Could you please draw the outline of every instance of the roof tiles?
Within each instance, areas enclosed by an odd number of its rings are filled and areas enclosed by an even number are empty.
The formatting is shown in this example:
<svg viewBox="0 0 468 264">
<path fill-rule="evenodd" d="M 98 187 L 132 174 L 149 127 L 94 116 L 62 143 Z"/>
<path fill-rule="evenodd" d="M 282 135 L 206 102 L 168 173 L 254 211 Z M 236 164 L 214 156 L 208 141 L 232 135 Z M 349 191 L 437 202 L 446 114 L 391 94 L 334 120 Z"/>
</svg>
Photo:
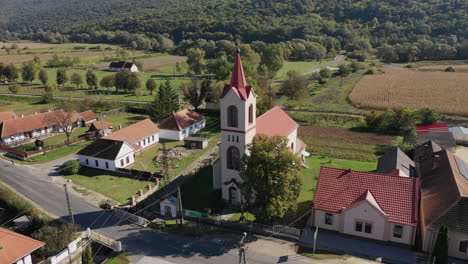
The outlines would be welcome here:
<svg viewBox="0 0 468 264">
<path fill-rule="evenodd" d="M 170 116 L 161 122 L 158 126 L 161 129 L 170 130 L 181 131 L 190 126 L 206 118 L 202 115 L 192 110 L 186 109 L 185 109 L 175 113 L 174 113 Z"/>
<path fill-rule="evenodd" d="M 374 200 L 388 217 L 390 222 L 408 225 L 417 225 L 418 217 L 418 181 L 416 178 L 402 177 L 376 173 L 347 170 L 327 167 L 322 167 L 321 169 L 314 200 L 314 209 L 337 213 L 341 212 L 345 208 L 347 208 L 358 200 L 369 196 L 368 193 L 371 193 Z"/>
<path fill-rule="evenodd" d="M 46 243 L 31 238 L 17 233 L 0 227 L 0 244 L 1 248 L 0 253 L 0 263 L 14 263 L 25 256 L 29 255 L 31 253 L 44 245 Z"/>
<path fill-rule="evenodd" d="M 158 127 L 152 120 L 148 118 L 141 121 L 114 132 L 107 136 L 103 137 L 103 139 L 108 139 L 124 141 L 133 146 L 135 144 L 139 141 L 159 132 L 160 129 Z"/>
<path fill-rule="evenodd" d="M 299 127 L 299 126 L 287 113 L 283 111 L 280 107 L 276 106 L 263 114 L 257 118 L 256 123 L 256 130 L 257 134 L 261 134 L 269 136 L 277 136 L 275 135 L 284 136 L 289 136 L 293 131 Z"/>
</svg>

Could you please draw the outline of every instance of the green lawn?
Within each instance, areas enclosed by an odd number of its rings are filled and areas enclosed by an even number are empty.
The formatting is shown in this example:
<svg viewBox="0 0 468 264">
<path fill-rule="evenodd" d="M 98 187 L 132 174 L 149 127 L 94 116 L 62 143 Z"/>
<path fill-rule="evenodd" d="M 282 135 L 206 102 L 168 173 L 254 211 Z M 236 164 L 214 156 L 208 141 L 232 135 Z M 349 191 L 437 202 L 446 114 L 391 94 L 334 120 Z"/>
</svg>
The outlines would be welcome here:
<svg viewBox="0 0 468 264">
<path fill-rule="evenodd" d="M 333 61 L 333 59 L 326 59 L 328 60 L 316 61 L 285 61 L 282 68 L 276 73 L 275 81 L 276 80 L 281 80 L 286 78 L 289 71 L 295 71 L 299 73 L 305 72 L 307 71 L 315 68 L 324 66 L 329 63 Z"/>
<path fill-rule="evenodd" d="M 178 146 L 183 146 L 185 142 L 181 141 L 168 141 L 170 142 L 161 143 L 161 142 L 150 148 L 136 155 L 136 160 L 135 164 L 131 168 L 139 170 L 152 171 L 152 172 L 161 171 L 161 167 L 160 164 L 156 164 L 152 161 L 154 157 L 160 154 L 164 143 L 166 146 L 166 150 Z M 184 157 L 179 160 L 173 160 L 173 167 L 169 169 L 169 174 L 170 178 L 178 175 L 179 174 L 192 163 L 218 143 L 218 137 L 209 139 L 208 148 L 202 150 L 198 150 L 195 154 Z"/>
<path fill-rule="evenodd" d="M 129 264 L 130 262 L 126 253 L 118 253 L 117 255 L 112 257 L 108 259 L 104 262 L 102 263 L 107 264 Z"/>
<path fill-rule="evenodd" d="M 79 174 L 71 175 L 65 177 L 71 180 L 75 183 L 84 187 L 88 189 L 93 190 L 104 195 L 105 196 L 120 202 L 125 204 L 131 196 L 137 193 L 139 189 L 143 189 L 150 182 L 146 181 L 140 181 L 124 177 L 113 175 L 108 175 L 105 171 L 88 168 L 81 168 Z"/>
<path fill-rule="evenodd" d="M 23 98 L 12 97 L 6 96 L 1 96 L 0 101 L 0 111 L 6 111 L 11 110 L 18 114 L 17 115 L 21 116 L 21 114 L 32 114 L 35 112 L 43 112 L 56 107 L 53 103 L 49 104 L 45 104 L 39 103 L 40 99 L 34 98 L 26 98 L 31 100 L 17 100 L 20 99 L 25 99 Z"/>
<path fill-rule="evenodd" d="M 84 141 L 74 144 L 67 146 L 62 147 L 57 149 L 45 152 L 32 157 L 30 157 L 25 161 L 21 161 L 14 159 L 15 162 L 18 162 L 22 164 L 36 164 L 48 162 L 60 158 L 76 153 L 92 142 L 92 140 L 87 140 L 89 141 Z M 3 158 L 8 160 L 12 160 L 12 159 L 2 155 L 0 155 L 0 158 Z"/>
<path fill-rule="evenodd" d="M 306 162 L 310 167 L 302 169 L 301 174 L 303 181 L 303 188 L 300 194 L 298 199 L 298 203 L 312 201 L 316 186 L 318 177 L 320 172 L 320 167 L 324 166 L 345 169 L 351 169 L 359 171 L 374 171 L 376 168 L 376 162 L 364 162 L 351 160 L 339 159 L 328 158 L 321 156 L 311 156 L 306 159 Z"/>
<path fill-rule="evenodd" d="M 44 145 L 44 147 L 47 147 L 62 144 L 67 140 L 66 136 L 63 132 L 61 134 L 43 139 Z M 76 138 L 81 135 L 85 134 L 89 129 L 89 127 L 78 127 L 73 130 L 73 131 L 70 138 L 72 140 Z M 23 151 L 28 151 L 35 150 L 37 149 L 34 143 L 30 143 L 22 145 L 21 145 L 14 148 Z"/>
<path fill-rule="evenodd" d="M 115 130 L 119 129 L 119 125 L 123 128 L 129 125 L 145 119 L 149 117 L 150 116 L 140 114 L 136 114 L 125 112 L 121 113 L 104 115 L 103 118 L 104 121 L 107 121 L 112 123 Z"/>
</svg>

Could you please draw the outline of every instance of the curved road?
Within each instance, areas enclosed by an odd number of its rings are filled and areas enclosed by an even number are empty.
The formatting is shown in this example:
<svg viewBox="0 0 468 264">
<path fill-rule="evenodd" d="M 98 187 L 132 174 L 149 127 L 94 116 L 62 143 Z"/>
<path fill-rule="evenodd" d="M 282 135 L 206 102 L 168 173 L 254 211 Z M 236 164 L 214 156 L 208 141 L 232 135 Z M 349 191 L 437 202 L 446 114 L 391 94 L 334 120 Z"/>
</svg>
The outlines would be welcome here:
<svg viewBox="0 0 468 264">
<path fill-rule="evenodd" d="M 119 219 L 107 212 L 71 194 L 70 200 L 75 222 L 84 229 L 88 227 L 97 232 L 113 239 L 121 241 L 124 248 L 129 254 L 132 263 L 144 264 L 149 263 L 209 263 L 238 263 L 238 253 L 237 244 L 241 236 L 241 232 L 237 235 L 209 236 L 198 238 L 177 236 L 172 234 L 158 232 L 123 222 L 119 224 Z M 67 221 L 69 220 L 63 186 L 53 182 L 60 162 L 56 161 L 49 164 L 34 165 L 13 165 L 8 161 L 0 158 L 0 172 L 3 182 L 31 201 L 35 206 L 52 215 Z M 285 258 L 249 250 L 247 256 L 249 263 L 278 263 L 279 259 Z M 322 263 L 297 255 L 290 255 L 283 263 Z"/>
</svg>

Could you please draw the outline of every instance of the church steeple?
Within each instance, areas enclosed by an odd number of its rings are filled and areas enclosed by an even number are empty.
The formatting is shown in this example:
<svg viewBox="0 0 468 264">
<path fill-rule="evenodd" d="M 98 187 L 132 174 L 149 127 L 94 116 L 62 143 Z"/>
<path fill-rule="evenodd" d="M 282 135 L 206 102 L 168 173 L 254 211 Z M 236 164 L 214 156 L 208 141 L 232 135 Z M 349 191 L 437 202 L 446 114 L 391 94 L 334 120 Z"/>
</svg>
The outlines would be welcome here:
<svg viewBox="0 0 468 264">
<path fill-rule="evenodd" d="M 251 92 L 251 88 L 252 87 L 247 84 L 240 54 L 239 50 L 236 55 L 233 71 L 230 84 L 226 84 L 223 91 L 221 95 L 222 99 L 232 88 L 236 90 L 238 95 L 240 96 L 242 100 L 246 100 L 249 96 Z"/>
</svg>

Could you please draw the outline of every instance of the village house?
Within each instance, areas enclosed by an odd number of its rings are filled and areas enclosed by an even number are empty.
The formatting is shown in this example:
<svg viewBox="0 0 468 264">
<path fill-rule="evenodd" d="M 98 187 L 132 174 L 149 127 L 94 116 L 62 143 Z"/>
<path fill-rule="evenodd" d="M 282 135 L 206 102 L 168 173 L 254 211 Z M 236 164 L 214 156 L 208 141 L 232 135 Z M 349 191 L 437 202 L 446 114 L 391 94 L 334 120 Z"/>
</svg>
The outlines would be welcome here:
<svg viewBox="0 0 468 264">
<path fill-rule="evenodd" d="M 310 224 L 319 228 L 359 237 L 407 245 L 414 245 L 418 221 L 418 202 L 419 184 L 417 178 L 412 177 L 356 171 L 326 167 L 322 167 L 320 173 L 313 202 L 313 212 L 309 221 Z"/>
<path fill-rule="evenodd" d="M 433 141 L 441 147 L 445 149 L 450 149 L 456 147 L 456 142 L 454 136 L 450 131 L 447 123 L 436 123 L 438 124 L 422 125 L 416 126 L 417 138 L 417 145 L 420 145 L 428 141 Z"/>
<path fill-rule="evenodd" d="M 97 121 L 97 116 L 92 110 L 89 110 L 79 113 L 79 115 L 82 121 L 82 125 L 85 126 L 89 126 L 95 121 Z"/>
<path fill-rule="evenodd" d="M 113 127 L 111 122 L 103 121 L 95 121 L 91 123 L 88 131 L 86 132 L 91 133 L 96 133 L 100 136 L 106 136 L 113 132 L 112 131 Z"/>
<path fill-rule="evenodd" d="M 83 166 L 100 169 L 114 171 L 120 168 L 125 168 L 135 163 L 135 154 L 156 144 L 159 142 L 159 127 L 149 119 L 146 119 L 119 130 L 99 139 L 87 146 L 77 153 L 81 165 Z"/>
<path fill-rule="evenodd" d="M 6 229 L 0 227 L 0 263 L 5 264 L 33 264 L 31 254 L 45 245 L 45 243 Z"/>
<path fill-rule="evenodd" d="M 447 226 L 449 234 L 449 244 L 448 255 L 451 257 L 468 260 L 468 165 L 462 160 L 453 155 L 451 152 L 436 146 L 434 142 L 426 142 L 416 148 L 415 152 L 416 158 L 415 158 L 417 170 L 421 183 L 420 221 L 422 242 L 422 250 L 432 254 L 439 229 L 443 225 Z"/>
<path fill-rule="evenodd" d="M 271 136 L 283 136 L 287 138 L 290 150 L 302 158 L 308 154 L 305 150 L 306 145 L 297 137 L 298 124 L 287 115 L 281 108 L 277 107 L 273 108 L 257 118 L 256 115 L 256 95 L 252 87 L 247 84 L 245 77 L 240 54 L 238 53 L 235 61 L 234 68 L 230 84 L 226 84 L 220 98 L 220 102 L 221 142 L 219 146 L 219 158 L 213 165 L 213 179 L 214 189 L 222 189 L 222 198 L 234 204 L 238 204 L 242 201 L 242 197 L 240 189 L 240 184 L 242 180 L 239 174 L 240 162 L 241 156 L 247 152 L 247 145 L 252 143 L 254 136 L 260 134 Z"/>
<path fill-rule="evenodd" d="M 161 122 L 158 126 L 160 129 L 160 138 L 170 140 L 183 140 L 188 137 L 194 134 L 203 129 L 206 125 L 206 118 L 202 115 L 192 110 L 185 109 L 173 114 Z"/>
<path fill-rule="evenodd" d="M 48 136 L 55 133 L 63 133 L 63 130 L 56 117 L 60 113 L 56 113 L 64 110 L 57 110 L 41 113 L 37 113 L 33 115 L 29 115 L 24 117 L 6 120 L 0 124 L 0 144 L 11 145 L 20 144 L 31 140 Z M 72 124 L 70 125 L 77 127 L 82 126 L 83 122 L 80 113 L 74 113 L 71 117 Z"/>
<path fill-rule="evenodd" d="M 120 61 L 116 62 L 111 62 L 108 70 L 114 72 L 120 72 L 126 70 L 130 72 L 139 72 L 139 70 L 136 64 L 134 63 L 123 61 Z"/>
<path fill-rule="evenodd" d="M 399 147 L 394 147 L 392 150 L 387 152 L 382 156 L 378 159 L 377 168 L 376 172 L 383 174 L 392 174 L 396 175 L 409 177 L 410 176 L 415 178 L 416 174 L 414 161 L 409 158 Z"/>
</svg>

